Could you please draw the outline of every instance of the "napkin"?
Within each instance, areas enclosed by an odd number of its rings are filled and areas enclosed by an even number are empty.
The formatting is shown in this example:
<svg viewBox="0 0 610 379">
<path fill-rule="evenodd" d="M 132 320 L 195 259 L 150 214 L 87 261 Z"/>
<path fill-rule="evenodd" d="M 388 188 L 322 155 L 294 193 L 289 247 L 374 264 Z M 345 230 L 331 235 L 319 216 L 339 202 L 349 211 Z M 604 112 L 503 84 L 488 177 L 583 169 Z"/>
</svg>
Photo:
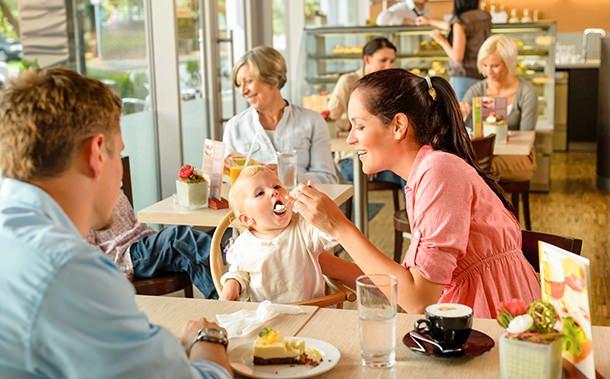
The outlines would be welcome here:
<svg viewBox="0 0 610 379">
<path fill-rule="evenodd" d="M 273 304 L 267 300 L 259 304 L 256 311 L 241 310 L 233 313 L 225 314 L 220 314 L 216 316 L 219 325 L 226 329 L 229 338 L 236 338 L 246 336 L 259 328 L 266 322 L 276 317 L 281 314 L 303 314 L 306 312 L 298 306 L 293 305 Z"/>
</svg>

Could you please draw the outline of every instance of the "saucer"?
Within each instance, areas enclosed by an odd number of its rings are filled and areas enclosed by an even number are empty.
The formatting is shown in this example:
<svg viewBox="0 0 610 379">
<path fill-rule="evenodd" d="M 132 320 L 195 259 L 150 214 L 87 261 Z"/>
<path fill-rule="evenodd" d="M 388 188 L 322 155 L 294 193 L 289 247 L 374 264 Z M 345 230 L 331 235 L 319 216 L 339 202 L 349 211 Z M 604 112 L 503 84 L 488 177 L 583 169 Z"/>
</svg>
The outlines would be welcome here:
<svg viewBox="0 0 610 379">
<path fill-rule="evenodd" d="M 403 338 L 403 342 L 410 350 L 430 356 L 443 357 L 474 357 L 482 354 L 490 350 L 494 347 L 495 343 L 493 339 L 484 333 L 473 329 L 468 339 L 464 345 L 461 352 L 442 353 L 434 346 L 428 343 L 418 340 L 419 344 L 425 349 L 425 353 L 419 350 L 419 346 L 413 339 L 409 331 Z M 427 335 L 423 335 L 427 338 L 432 338 Z"/>
</svg>

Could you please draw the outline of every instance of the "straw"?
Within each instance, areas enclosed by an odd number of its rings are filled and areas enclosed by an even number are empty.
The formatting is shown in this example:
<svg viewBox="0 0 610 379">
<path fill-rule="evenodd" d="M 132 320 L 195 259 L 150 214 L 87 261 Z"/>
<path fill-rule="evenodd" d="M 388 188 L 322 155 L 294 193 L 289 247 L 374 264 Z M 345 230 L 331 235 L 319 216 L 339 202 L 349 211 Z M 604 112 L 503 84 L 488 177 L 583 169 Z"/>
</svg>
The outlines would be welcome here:
<svg viewBox="0 0 610 379">
<path fill-rule="evenodd" d="M 247 155 L 246 158 L 243 168 L 246 168 L 250 162 L 251 156 L 253 153 L 254 147 L 257 142 L 259 134 L 259 132 L 257 131 L 254 138 Z"/>
</svg>

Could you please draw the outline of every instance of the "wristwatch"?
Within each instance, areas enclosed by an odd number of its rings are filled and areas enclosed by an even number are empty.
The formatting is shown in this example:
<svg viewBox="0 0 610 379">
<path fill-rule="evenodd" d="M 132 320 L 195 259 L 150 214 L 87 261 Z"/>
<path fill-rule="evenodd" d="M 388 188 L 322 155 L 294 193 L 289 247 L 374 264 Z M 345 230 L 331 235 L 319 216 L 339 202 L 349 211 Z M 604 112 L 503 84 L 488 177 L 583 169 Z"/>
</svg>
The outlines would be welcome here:
<svg viewBox="0 0 610 379">
<path fill-rule="evenodd" d="M 228 338 L 227 334 L 224 329 L 221 329 L 213 327 L 204 327 L 199 330 L 196 336 L 189 347 L 188 352 L 190 352 L 192 348 L 196 343 L 201 341 L 213 343 L 223 345 L 226 349 L 228 345 Z"/>
</svg>

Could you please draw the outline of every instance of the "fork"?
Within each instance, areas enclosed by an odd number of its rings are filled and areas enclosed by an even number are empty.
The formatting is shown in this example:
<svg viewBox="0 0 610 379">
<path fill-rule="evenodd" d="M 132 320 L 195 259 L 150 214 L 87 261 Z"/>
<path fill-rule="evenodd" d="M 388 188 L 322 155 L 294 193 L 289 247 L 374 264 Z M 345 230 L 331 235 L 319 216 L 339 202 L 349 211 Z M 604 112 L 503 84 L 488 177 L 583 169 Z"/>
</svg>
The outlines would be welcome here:
<svg viewBox="0 0 610 379">
<path fill-rule="evenodd" d="M 463 348 L 447 349 L 443 348 L 440 344 L 430 339 L 426 338 L 416 331 L 411 331 L 410 334 L 411 339 L 419 346 L 415 350 L 425 353 L 427 351 L 423 345 L 418 341 L 422 341 L 430 344 L 434 346 L 443 354 L 453 353 L 458 352 L 463 352 Z"/>
</svg>

